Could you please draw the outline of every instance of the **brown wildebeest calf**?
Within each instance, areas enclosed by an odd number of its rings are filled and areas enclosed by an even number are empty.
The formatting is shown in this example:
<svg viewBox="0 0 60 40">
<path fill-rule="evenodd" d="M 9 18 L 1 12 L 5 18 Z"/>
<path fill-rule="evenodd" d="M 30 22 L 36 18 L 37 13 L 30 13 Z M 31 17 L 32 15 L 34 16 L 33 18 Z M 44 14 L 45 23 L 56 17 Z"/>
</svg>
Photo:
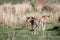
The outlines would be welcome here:
<svg viewBox="0 0 60 40">
<path fill-rule="evenodd" d="M 47 21 L 48 21 L 50 16 L 46 15 L 42 16 L 39 20 L 39 21 L 42 27 L 43 31 L 45 30 Z"/>
</svg>

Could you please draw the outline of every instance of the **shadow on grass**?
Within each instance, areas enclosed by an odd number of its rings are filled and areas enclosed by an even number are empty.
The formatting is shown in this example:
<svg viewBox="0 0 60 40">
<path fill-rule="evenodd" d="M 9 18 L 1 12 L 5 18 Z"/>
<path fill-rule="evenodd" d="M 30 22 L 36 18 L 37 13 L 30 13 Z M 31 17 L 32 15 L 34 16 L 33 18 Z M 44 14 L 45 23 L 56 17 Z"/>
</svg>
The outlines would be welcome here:
<svg viewBox="0 0 60 40">
<path fill-rule="evenodd" d="M 45 30 L 52 33 L 50 33 L 50 34 L 58 36 L 60 36 L 60 26 L 54 26 L 53 28 L 49 29 Z"/>
<path fill-rule="evenodd" d="M 60 31 L 60 26 L 55 26 L 52 28 L 45 31 Z"/>
<path fill-rule="evenodd" d="M 13 30 L 22 30 L 24 28 L 16 28 Z"/>
</svg>

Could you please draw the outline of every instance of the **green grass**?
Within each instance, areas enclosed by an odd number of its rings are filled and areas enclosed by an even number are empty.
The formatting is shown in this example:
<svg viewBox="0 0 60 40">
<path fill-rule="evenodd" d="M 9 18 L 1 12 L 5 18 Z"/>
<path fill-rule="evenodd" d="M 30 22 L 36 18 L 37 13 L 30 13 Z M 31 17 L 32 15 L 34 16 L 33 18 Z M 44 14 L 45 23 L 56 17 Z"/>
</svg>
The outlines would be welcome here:
<svg viewBox="0 0 60 40">
<path fill-rule="evenodd" d="M 26 29 L 16 30 L 12 28 L 13 29 L 10 28 L 6 28 L 4 25 L 4 29 L 3 29 L 1 25 L 0 30 L 1 30 L 0 37 L 1 40 L 3 39 L 8 40 L 8 38 L 11 40 L 12 40 L 12 38 L 15 40 L 59 40 L 60 38 L 60 36 L 56 35 L 58 34 L 58 31 L 44 31 L 44 32 L 41 30 L 39 31 L 37 35 L 35 35 L 31 34 L 30 28 L 27 29 L 25 28 Z M 47 24 L 46 30 L 53 27 L 55 25 Z M 42 27 L 38 28 L 41 29 L 41 28 Z M 2 33 L 2 28 L 3 30 L 3 31 Z M 15 27 L 16 28 L 19 26 Z M 2 35 L 3 35 L 3 36 L 2 37 Z M 8 35 L 9 35 L 9 36 L 8 37 Z"/>
<path fill-rule="evenodd" d="M 21 3 L 23 1 L 21 0 L 0 0 L 0 4 L 7 3 L 13 3 L 13 4 L 17 3 Z"/>
<path fill-rule="evenodd" d="M 0 40 L 3 40 L 3 25 L 0 25 Z"/>
<path fill-rule="evenodd" d="M 21 0 L 0 0 L 0 4 L 7 3 L 13 3 L 13 4 L 17 3 L 21 3 L 23 1 Z M 34 0 L 34 2 L 37 2 L 39 0 Z M 60 3 L 60 0 L 59 1 Z"/>
</svg>

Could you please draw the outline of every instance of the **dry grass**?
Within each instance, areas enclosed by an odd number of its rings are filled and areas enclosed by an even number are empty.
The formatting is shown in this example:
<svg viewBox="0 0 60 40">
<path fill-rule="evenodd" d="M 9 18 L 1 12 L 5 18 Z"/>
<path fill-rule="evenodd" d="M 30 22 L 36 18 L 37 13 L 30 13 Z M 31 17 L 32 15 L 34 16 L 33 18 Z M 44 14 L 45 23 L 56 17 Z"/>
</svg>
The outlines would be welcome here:
<svg viewBox="0 0 60 40">
<path fill-rule="evenodd" d="M 54 7 L 59 9 L 55 9 L 55 12 L 46 12 L 46 11 L 41 11 L 42 8 L 42 5 L 36 5 L 35 8 L 37 11 L 34 11 L 32 6 L 31 6 L 31 4 L 28 3 L 22 3 L 22 4 L 11 4 L 11 3 L 7 4 L 5 3 L 5 4 L 0 5 L 0 22 L 2 22 L 4 24 L 9 26 L 9 25 L 16 25 L 18 22 L 19 24 L 23 24 L 26 19 L 26 16 L 32 16 L 37 18 L 41 17 L 43 15 L 47 14 L 47 15 L 50 15 L 50 19 L 49 22 L 53 22 L 53 23 L 56 23 L 58 19 L 59 16 L 60 16 L 60 12 L 56 11 L 56 10 L 60 9 L 59 5 L 60 6 L 60 4 L 58 4 L 58 6 L 55 3 L 56 7 Z M 59 7 L 59 8 L 58 7 Z M 60 11 L 60 10 L 59 11 Z M 58 15 L 59 15 L 59 16 Z"/>
</svg>

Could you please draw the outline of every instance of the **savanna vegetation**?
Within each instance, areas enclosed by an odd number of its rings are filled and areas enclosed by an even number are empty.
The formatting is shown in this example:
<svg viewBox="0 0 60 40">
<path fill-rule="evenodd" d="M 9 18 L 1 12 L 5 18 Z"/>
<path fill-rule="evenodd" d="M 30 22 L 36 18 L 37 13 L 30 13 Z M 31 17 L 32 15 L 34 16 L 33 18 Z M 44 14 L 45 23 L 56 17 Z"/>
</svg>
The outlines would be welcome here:
<svg viewBox="0 0 60 40">
<path fill-rule="evenodd" d="M 45 4 L 42 3 L 38 0 L 0 0 L 0 40 L 59 40 L 60 38 L 60 0 L 56 1 L 56 0 L 52 2 L 51 0 L 51 2 L 46 0 Z M 30 31 L 31 27 L 32 26 L 28 23 L 24 21 L 26 21 L 26 17 L 28 16 L 32 16 L 36 18 L 42 17 L 44 15 L 49 15 L 50 16 L 48 21 L 47 22 L 46 30 L 44 31 L 42 31 L 42 28 L 39 24 L 38 28 L 39 26 L 38 30 L 38 34 L 36 35 L 31 34 L 32 31 Z"/>
</svg>

